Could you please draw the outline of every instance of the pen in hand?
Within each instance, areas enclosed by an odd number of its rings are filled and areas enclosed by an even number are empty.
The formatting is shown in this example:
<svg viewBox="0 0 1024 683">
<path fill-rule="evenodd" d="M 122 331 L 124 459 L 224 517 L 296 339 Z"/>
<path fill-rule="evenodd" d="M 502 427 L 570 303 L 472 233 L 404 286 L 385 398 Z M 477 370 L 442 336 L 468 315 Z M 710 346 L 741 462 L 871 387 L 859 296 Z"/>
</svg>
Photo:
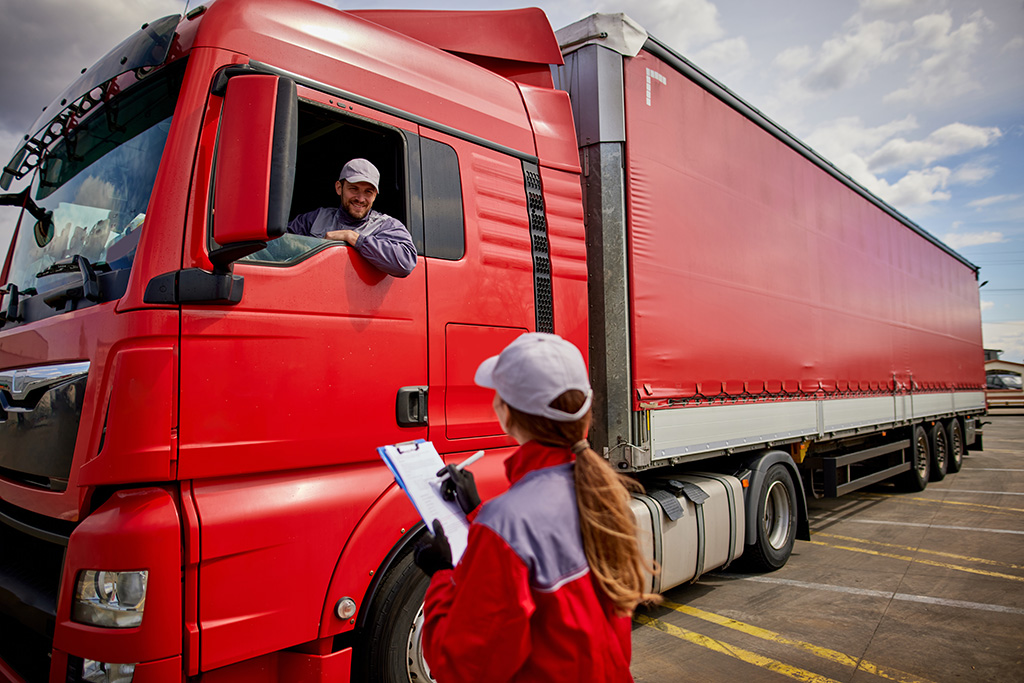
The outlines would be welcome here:
<svg viewBox="0 0 1024 683">
<path fill-rule="evenodd" d="M 468 514 L 480 504 L 480 500 L 473 475 L 466 467 L 474 463 L 485 455 L 482 449 L 458 465 L 448 465 L 437 472 L 438 479 L 444 499 L 457 501 L 464 513 Z"/>
<path fill-rule="evenodd" d="M 453 466 L 456 470 L 462 470 L 477 461 L 484 456 L 484 450 L 480 450 L 462 462 Z M 452 466 L 446 466 L 437 472 L 438 480 L 443 480 L 448 477 L 449 470 Z"/>
</svg>

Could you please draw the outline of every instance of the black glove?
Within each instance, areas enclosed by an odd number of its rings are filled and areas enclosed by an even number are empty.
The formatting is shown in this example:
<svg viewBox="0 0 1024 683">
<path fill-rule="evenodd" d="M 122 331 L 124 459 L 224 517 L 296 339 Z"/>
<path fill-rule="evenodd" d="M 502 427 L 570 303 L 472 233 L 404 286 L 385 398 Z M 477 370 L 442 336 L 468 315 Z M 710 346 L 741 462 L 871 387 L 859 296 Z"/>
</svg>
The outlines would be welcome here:
<svg viewBox="0 0 1024 683">
<path fill-rule="evenodd" d="M 433 522 L 433 535 L 429 531 L 414 547 L 414 563 L 429 576 L 433 576 L 436 571 L 443 569 L 452 569 L 452 555 L 450 546 L 440 521 L 436 519 Z"/>
<path fill-rule="evenodd" d="M 448 475 L 441 485 L 442 489 L 442 494 L 445 500 L 456 500 L 463 511 L 467 515 L 480 505 L 480 499 L 473 474 L 467 469 L 460 469 L 450 464 L 437 472 L 437 477 Z"/>
</svg>

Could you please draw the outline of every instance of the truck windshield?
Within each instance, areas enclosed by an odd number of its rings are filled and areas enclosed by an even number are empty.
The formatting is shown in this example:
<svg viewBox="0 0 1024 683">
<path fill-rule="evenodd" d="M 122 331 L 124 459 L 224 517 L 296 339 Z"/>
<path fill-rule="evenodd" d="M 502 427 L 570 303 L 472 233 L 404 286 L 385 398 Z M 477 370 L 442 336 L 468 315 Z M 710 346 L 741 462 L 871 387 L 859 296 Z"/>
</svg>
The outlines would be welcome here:
<svg viewBox="0 0 1024 683">
<path fill-rule="evenodd" d="M 89 117 L 58 140 L 47 152 L 34 177 L 30 196 L 41 210 L 51 213 L 42 221 L 25 214 L 17 238 L 8 279 L 22 291 L 32 288 L 42 291 L 78 274 L 63 272 L 56 264 L 81 255 L 100 271 L 130 269 L 167 137 L 184 67 L 176 65 L 146 77 L 118 98 L 91 112 Z"/>
</svg>

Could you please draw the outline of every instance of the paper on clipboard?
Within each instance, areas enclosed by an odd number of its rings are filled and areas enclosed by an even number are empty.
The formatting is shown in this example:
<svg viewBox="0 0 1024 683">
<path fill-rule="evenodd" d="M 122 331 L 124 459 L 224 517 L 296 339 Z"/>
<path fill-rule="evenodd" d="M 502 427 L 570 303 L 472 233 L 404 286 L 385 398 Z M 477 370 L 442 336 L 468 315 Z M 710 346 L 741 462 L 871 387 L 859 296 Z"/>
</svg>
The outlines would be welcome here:
<svg viewBox="0 0 1024 683">
<path fill-rule="evenodd" d="M 406 493 L 428 528 L 432 530 L 433 520 L 440 520 L 451 548 L 453 564 L 457 564 L 466 549 L 469 526 L 467 519 L 456 501 L 448 501 L 443 498 L 437 472 L 445 465 L 431 442 L 421 440 L 413 442 L 379 447 L 378 452 L 394 476 L 397 483 Z"/>
</svg>

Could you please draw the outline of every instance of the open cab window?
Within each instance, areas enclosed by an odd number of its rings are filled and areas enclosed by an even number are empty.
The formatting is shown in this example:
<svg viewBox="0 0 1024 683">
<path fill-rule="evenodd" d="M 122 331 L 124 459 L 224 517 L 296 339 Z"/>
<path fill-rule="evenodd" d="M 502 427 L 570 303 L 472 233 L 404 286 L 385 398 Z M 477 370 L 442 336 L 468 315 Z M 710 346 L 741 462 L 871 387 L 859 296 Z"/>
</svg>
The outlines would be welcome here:
<svg viewBox="0 0 1024 683">
<path fill-rule="evenodd" d="M 410 232 L 419 255 L 455 260 L 463 256 L 465 248 L 462 198 L 458 159 L 454 149 L 447 145 L 420 137 L 416 133 L 357 116 L 340 113 L 336 107 L 301 99 L 299 103 L 298 136 L 294 185 L 289 220 L 323 207 L 338 207 L 341 202 L 334 187 L 344 164 L 354 158 L 366 158 L 380 170 L 380 188 L 372 209 L 400 220 Z M 291 265 L 325 248 L 342 246 L 339 242 L 288 233 L 268 243 L 266 248 L 244 258 L 241 262 L 271 265 Z"/>
</svg>

